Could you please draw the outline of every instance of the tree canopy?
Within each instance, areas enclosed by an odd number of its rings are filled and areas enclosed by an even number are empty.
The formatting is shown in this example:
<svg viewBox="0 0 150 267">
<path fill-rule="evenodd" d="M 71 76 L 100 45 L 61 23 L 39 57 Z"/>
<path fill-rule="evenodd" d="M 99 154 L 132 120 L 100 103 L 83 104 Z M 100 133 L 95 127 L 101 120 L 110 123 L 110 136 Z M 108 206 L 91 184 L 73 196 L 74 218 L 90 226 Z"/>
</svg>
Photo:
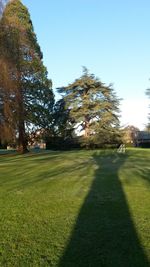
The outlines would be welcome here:
<svg viewBox="0 0 150 267">
<path fill-rule="evenodd" d="M 74 127 L 78 127 L 83 134 L 83 139 L 87 146 L 93 143 L 101 143 L 112 142 L 118 131 L 119 127 L 119 101 L 114 90 L 111 85 L 107 86 L 92 74 L 91 75 L 85 67 L 83 70 L 83 75 L 72 83 L 65 87 L 57 88 L 58 91 L 62 96 L 64 100 L 66 107 L 69 111 L 70 117 L 74 123 Z"/>
</svg>

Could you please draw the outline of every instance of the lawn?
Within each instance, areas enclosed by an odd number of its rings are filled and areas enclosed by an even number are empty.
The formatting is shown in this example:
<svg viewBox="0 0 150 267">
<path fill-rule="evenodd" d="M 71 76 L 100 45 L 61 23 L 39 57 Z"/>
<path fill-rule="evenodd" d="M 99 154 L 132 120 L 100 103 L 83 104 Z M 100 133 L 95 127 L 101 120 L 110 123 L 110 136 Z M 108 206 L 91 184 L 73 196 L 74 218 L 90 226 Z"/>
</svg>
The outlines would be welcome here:
<svg viewBox="0 0 150 267">
<path fill-rule="evenodd" d="M 85 151 L 55 152 L 47 151 L 39 153 L 30 153 L 26 155 L 6 154 L 8 155 L 0 154 L 0 266 L 35 267 L 40 266 L 77 267 L 146 267 L 150 266 L 150 150 L 142 149 L 130 149 L 124 154 L 117 154 L 116 151 Z"/>
</svg>

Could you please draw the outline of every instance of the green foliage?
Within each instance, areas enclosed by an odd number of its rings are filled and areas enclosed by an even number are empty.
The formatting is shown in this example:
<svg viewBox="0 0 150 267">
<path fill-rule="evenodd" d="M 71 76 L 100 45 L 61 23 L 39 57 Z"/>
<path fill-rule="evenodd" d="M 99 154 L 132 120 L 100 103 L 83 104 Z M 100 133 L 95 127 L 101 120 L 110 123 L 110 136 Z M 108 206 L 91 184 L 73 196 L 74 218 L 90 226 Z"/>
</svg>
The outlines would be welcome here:
<svg viewBox="0 0 150 267">
<path fill-rule="evenodd" d="M 26 132 L 28 128 L 32 128 L 36 129 L 45 127 L 49 128 L 51 125 L 54 100 L 52 89 L 52 83 L 47 76 L 47 71 L 42 60 L 42 53 L 36 37 L 28 10 L 19 0 L 13 0 L 7 5 L 0 23 L 0 55 L 1 53 L 0 62 L 1 69 L 0 78 L 0 103 L 2 111 L 1 115 L 3 123 L 4 128 L 8 128 L 7 124 L 18 136 L 19 146 L 26 146 Z"/>
<path fill-rule="evenodd" d="M 70 112 L 69 108 L 66 108 L 66 104 L 64 99 L 60 99 L 55 103 L 54 110 L 54 132 L 56 136 L 59 136 L 63 138 L 72 137 L 73 131 L 74 130 L 73 125 L 73 121 L 70 116 Z"/>
<path fill-rule="evenodd" d="M 138 133 L 140 130 L 136 127 L 132 125 L 130 125 L 126 126 L 125 128 L 123 128 L 121 132 L 122 132 L 122 142 L 126 144 L 127 146 L 131 147 L 136 145 L 137 141 L 137 137 Z"/>
<path fill-rule="evenodd" d="M 116 137 L 119 132 L 119 121 L 118 117 L 119 107 L 119 100 L 116 95 L 111 85 L 107 86 L 92 74 L 89 74 L 88 69 L 84 68 L 82 76 L 74 82 L 66 87 L 58 88 L 58 92 L 63 95 L 63 99 L 66 105 L 66 109 L 69 109 L 69 113 L 70 117 L 74 122 L 74 126 L 77 125 L 80 130 L 84 132 L 84 142 L 87 146 L 92 143 L 99 144 L 107 143 L 111 142 L 116 141 Z"/>
<path fill-rule="evenodd" d="M 25 266 L 78 267 L 96 266 L 115 267 L 119 266 L 124 267 L 132 266 L 137 267 L 148 267 L 150 260 L 150 214 L 149 210 L 150 196 L 149 192 L 150 186 L 149 166 L 150 150 L 142 149 L 133 149 L 128 151 L 123 155 L 118 154 L 111 150 L 63 152 L 55 152 L 31 153 L 27 155 L 0 155 L 0 230 L 0 266 Z"/>
</svg>

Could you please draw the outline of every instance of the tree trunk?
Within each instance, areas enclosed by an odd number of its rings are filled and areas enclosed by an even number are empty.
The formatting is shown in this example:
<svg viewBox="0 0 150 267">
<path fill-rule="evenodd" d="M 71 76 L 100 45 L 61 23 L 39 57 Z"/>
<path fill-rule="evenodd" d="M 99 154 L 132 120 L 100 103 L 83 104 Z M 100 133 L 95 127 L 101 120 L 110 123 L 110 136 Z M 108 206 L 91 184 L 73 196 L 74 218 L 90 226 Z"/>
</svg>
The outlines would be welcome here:
<svg viewBox="0 0 150 267">
<path fill-rule="evenodd" d="M 90 129 L 90 124 L 88 119 L 89 118 L 85 117 L 85 121 L 84 136 L 86 145 L 86 149 L 89 149 L 89 142 L 90 131 L 89 127 Z"/>
<path fill-rule="evenodd" d="M 85 129 L 84 136 L 86 138 L 88 138 L 90 134 L 89 127 L 90 126 L 89 121 L 86 117 L 85 119 L 85 124 L 84 131 Z"/>
<path fill-rule="evenodd" d="M 20 118 L 18 130 L 19 131 L 18 144 L 18 149 L 17 149 L 19 153 L 23 154 L 29 152 L 27 148 L 27 141 L 25 132 L 25 128 L 24 121 L 21 119 Z"/>
<path fill-rule="evenodd" d="M 18 89 L 17 87 L 17 98 L 18 104 L 17 102 L 18 106 L 18 149 L 17 149 L 19 153 L 23 154 L 29 152 L 27 148 L 27 140 L 25 130 L 24 112 L 24 102 L 22 89 L 20 88 Z"/>
</svg>

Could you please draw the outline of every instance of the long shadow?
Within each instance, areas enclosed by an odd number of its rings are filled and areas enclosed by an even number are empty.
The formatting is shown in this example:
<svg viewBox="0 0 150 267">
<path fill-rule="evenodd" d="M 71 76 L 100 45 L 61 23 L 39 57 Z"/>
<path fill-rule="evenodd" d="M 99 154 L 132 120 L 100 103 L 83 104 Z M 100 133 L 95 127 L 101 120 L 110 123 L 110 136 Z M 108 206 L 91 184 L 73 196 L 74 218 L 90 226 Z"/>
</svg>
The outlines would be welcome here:
<svg viewBox="0 0 150 267">
<path fill-rule="evenodd" d="M 130 213 L 124 192 L 118 174 L 120 168 L 124 163 L 126 159 L 127 155 L 105 155 L 101 156 L 98 153 L 93 155 L 93 158 L 97 167 L 94 180 L 90 190 L 81 209 L 67 247 L 58 265 L 60 267 L 148 267 L 150 264 L 143 250 L 136 232 Z"/>
<path fill-rule="evenodd" d="M 70 166 L 68 166 L 68 163 L 60 166 L 57 163 L 53 168 L 51 167 L 47 170 L 42 169 L 36 176 L 34 173 L 34 166 L 32 165 L 32 161 L 37 164 L 37 161 L 39 161 L 40 167 L 46 162 L 52 161 L 58 158 L 60 162 L 61 155 L 59 152 L 59 154 L 49 155 L 45 156 L 45 153 L 42 158 L 37 158 L 37 156 L 33 155 L 33 159 L 29 159 L 31 160 L 26 162 L 29 164 L 24 164 L 19 166 L 16 171 L 16 166 L 13 168 L 12 166 L 13 160 L 11 161 L 9 157 L 9 162 L 7 159 L 6 162 L 7 166 L 11 165 L 11 173 L 15 172 L 15 179 L 13 176 L 7 175 L 3 175 L 3 177 L 0 173 L 1 178 L 0 181 L 0 187 L 7 184 L 7 190 L 8 192 L 14 190 L 20 190 L 28 188 L 31 186 L 38 186 L 40 182 L 41 183 L 45 182 L 49 183 L 51 180 L 56 179 L 62 179 L 62 175 L 64 177 L 68 175 L 68 172 L 70 175 L 76 171 L 80 171 L 81 176 L 82 176 L 82 172 L 86 166 L 86 165 L 88 161 L 83 160 L 79 163 L 78 161 L 74 160 Z M 16 165 L 17 161 L 21 160 L 15 157 L 14 161 L 15 165 Z M 25 163 L 25 159 L 23 158 L 23 159 Z M 1 167 L 1 163 L 0 161 L 0 165 Z M 63 155 L 64 157 L 64 152 Z"/>
</svg>

